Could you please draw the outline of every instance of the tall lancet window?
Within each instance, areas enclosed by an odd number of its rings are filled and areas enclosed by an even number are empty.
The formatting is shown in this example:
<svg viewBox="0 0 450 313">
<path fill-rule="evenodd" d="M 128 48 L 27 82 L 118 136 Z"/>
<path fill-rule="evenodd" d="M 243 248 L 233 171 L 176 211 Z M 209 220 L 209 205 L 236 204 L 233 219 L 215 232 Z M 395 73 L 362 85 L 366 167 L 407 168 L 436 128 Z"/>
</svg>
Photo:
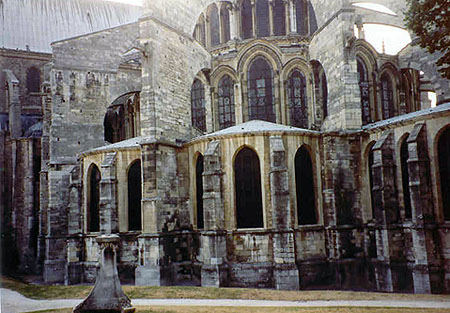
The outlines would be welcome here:
<svg viewBox="0 0 450 313">
<path fill-rule="evenodd" d="M 274 92 L 272 74 L 272 70 L 267 61 L 263 58 L 259 56 L 252 64 L 249 69 L 248 92 L 248 100 L 249 120 L 257 119 L 272 122 L 276 122 L 276 117 L 274 103 Z"/>
<path fill-rule="evenodd" d="M 234 84 L 230 76 L 226 75 L 219 80 L 218 91 L 218 108 L 219 128 L 221 129 L 236 125 L 235 124 L 235 112 L 234 89 Z"/>
<path fill-rule="evenodd" d="M 304 75 L 300 71 L 296 70 L 289 76 L 288 87 L 288 94 L 290 117 L 290 124 L 295 127 L 306 128 L 308 127 L 308 116 L 306 83 L 306 79 Z"/>
</svg>

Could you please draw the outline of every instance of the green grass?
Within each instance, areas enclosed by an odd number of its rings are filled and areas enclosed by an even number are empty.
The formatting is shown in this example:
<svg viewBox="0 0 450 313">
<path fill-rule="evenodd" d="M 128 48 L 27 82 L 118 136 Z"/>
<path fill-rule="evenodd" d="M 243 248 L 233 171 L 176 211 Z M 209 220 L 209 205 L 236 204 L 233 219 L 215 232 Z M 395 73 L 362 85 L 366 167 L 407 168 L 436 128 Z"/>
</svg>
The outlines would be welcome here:
<svg viewBox="0 0 450 313">
<path fill-rule="evenodd" d="M 210 307 L 179 306 L 170 308 L 164 307 L 137 307 L 136 313 L 294 313 L 292 312 L 299 313 L 421 313 L 425 312 L 424 309 L 387 308 L 363 308 L 346 307 L 306 308 L 284 307 Z M 72 309 L 62 309 L 58 310 L 37 311 L 33 313 L 45 313 L 49 312 L 58 313 L 72 313 Z M 448 310 L 444 309 L 426 309 L 426 313 L 448 313 Z"/>
<path fill-rule="evenodd" d="M 334 291 L 327 290 L 313 291 L 283 291 L 264 289 L 224 288 L 190 287 L 181 287 L 177 286 L 169 287 L 146 287 L 125 285 L 123 288 L 124 292 L 131 298 L 153 299 L 176 298 L 207 299 L 243 299 L 266 300 L 306 301 L 309 300 L 421 300 L 450 301 L 450 295 L 425 295 L 403 294 L 393 294 L 370 292 Z M 42 285 L 28 284 L 9 278 L 2 277 L 0 281 L 3 288 L 7 288 L 18 292 L 31 299 L 81 299 L 86 297 L 92 289 L 92 285 L 76 285 L 72 286 L 52 285 Z"/>
</svg>

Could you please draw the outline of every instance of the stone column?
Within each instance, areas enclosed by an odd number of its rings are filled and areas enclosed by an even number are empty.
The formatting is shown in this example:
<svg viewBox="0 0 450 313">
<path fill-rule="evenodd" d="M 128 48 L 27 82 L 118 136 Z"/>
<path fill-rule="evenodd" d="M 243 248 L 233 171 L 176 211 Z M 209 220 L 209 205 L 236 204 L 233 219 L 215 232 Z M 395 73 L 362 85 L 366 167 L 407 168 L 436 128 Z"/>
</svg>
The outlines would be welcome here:
<svg viewBox="0 0 450 313">
<path fill-rule="evenodd" d="M 283 2 L 285 9 L 285 34 L 288 35 L 291 33 L 290 28 L 291 30 L 290 24 L 291 18 L 290 14 L 291 0 L 284 0 Z"/>
<path fill-rule="evenodd" d="M 230 38 L 233 40 L 239 40 L 241 39 L 240 30 L 240 24 L 241 26 L 240 17 L 240 13 L 239 8 L 238 6 L 233 4 L 229 4 L 230 16 Z"/>
<path fill-rule="evenodd" d="M 269 0 L 269 32 L 270 36 L 274 36 L 274 31 L 273 14 L 273 8 L 274 4 L 275 4 L 273 0 Z"/>
<path fill-rule="evenodd" d="M 10 70 L 4 70 L 6 77 L 7 99 L 7 106 L 9 110 L 9 121 L 10 135 L 13 140 L 22 136 L 22 132 L 21 117 L 22 109 L 20 100 L 19 87 L 19 80 L 15 76 Z"/>
<path fill-rule="evenodd" d="M 143 186 L 142 191 L 142 206 L 143 226 L 142 235 L 138 238 L 139 252 L 139 264 L 135 271 L 135 281 L 136 285 L 149 286 L 161 286 L 161 270 L 160 261 L 163 256 L 163 252 L 161 238 L 159 233 L 162 229 L 162 222 L 159 214 L 162 210 L 162 200 L 157 191 L 157 171 L 159 171 L 157 164 L 160 159 L 160 152 L 156 143 L 144 143 L 141 147 L 142 155 L 141 159 L 142 163 Z"/>
<path fill-rule="evenodd" d="M 274 278 L 276 289 L 289 290 L 299 290 L 299 274 L 297 266 L 295 262 L 295 241 L 293 232 L 290 228 L 291 215 L 290 208 L 290 200 L 289 181 L 286 154 L 282 138 L 281 136 L 270 136 L 270 185 L 273 225 L 275 232 L 273 240 Z"/>
<path fill-rule="evenodd" d="M 395 185 L 394 137 L 392 131 L 386 131 L 373 147 L 374 163 L 371 169 L 373 174 L 373 199 L 376 224 L 376 239 L 378 266 L 375 272 L 378 290 L 394 292 L 394 283 L 391 267 L 391 257 L 393 240 L 393 234 L 388 226 L 398 220 L 398 212 Z"/>
<path fill-rule="evenodd" d="M 289 31 L 287 30 L 288 31 L 287 34 L 292 34 L 297 33 L 296 17 L 295 12 L 295 5 L 293 1 L 294 0 L 288 0 L 289 6 L 288 10 L 289 20 Z"/>
<path fill-rule="evenodd" d="M 252 0 L 251 2 L 252 10 L 252 20 L 253 30 L 253 38 L 256 38 L 257 36 L 257 31 L 256 14 L 256 0 Z"/>
<path fill-rule="evenodd" d="M 117 255 L 119 247 L 120 239 L 118 235 L 104 235 L 96 238 L 96 240 L 100 248 L 100 267 L 94 287 L 88 297 L 80 304 L 74 308 L 73 313 L 80 313 L 107 312 L 116 313 L 131 313 L 135 311 L 131 304 L 130 300 L 124 293 L 121 287 L 117 267 Z"/>
<path fill-rule="evenodd" d="M 413 270 L 414 293 L 441 293 L 444 289 L 444 277 L 443 272 L 439 270 L 442 266 L 442 262 L 440 253 L 441 248 L 437 239 L 439 235 L 436 230 L 436 224 L 434 220 L 430 170 L 430 162 L 428 154 L 428 148 L 426 126 L 424 122 L 416 124 L 407 140 L 408 146 L 408 168 L 410 180 L 409 186 L 410 190 L 412 211 L 412 219 L 413 225 L 412 229 L 413 249 L 415 257 L 415 262 Z"/>
<path fill-rule="evenodd" d="M 100 184 L 100 232 L 106 234 L 116 233 L 119 231 L 118 222 L 117 188 L 116 168 L 115 163 L 117 152 L 107 153 L 101 167 L 101 172 L 102 172 Z"/>
<path fill-rule="evenodd" d="M 203 189 L 205 231 L 202 234 L 201 240 L 202 244 L 201 257 L 203 264 L 201 272 L 201 280 L 202 286 L 217 287 L 226 285 L 228 281 L 228 276 L 226 260 L 226 233 L 224 230 L 224 201 L 222 191 L 222 175 L 223 177 L 221 158 L 221 146 L 219 141 L 212 141 L 208 146 L 204 156 Z"/>
</svg>

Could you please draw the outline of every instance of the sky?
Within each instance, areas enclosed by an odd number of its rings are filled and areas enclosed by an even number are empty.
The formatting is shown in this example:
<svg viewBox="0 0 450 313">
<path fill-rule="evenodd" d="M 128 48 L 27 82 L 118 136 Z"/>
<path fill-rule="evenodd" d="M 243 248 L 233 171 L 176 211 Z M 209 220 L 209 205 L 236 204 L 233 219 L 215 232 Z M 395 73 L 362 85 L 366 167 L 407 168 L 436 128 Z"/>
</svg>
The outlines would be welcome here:
<svg viewBox="0 0 450 313">
<path fill-rule="evenodd" d="M 106 0 L 109 1 L 118 2 L 130 4 L 135 5 L 142 5 L 143 0 Z"/>
</svg>

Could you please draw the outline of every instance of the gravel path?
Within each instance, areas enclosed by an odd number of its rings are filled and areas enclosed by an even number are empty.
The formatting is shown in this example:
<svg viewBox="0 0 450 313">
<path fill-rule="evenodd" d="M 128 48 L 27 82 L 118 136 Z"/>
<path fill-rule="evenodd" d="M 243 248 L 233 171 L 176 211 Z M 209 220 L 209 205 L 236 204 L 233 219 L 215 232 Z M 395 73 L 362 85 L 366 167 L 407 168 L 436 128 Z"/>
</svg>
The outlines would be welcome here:
<svg viewBox="0 0 450 313">
<path fill-rule="evenodd" d="M 131 303 L 135 306 L 245 306 L 268 307 L 370 307 L 383 307 L 424 308 L 449 309 L 450 313 L 450 301 L 412 301 L 390 300 L 383 301 L 379 300 L 357 300 L 353 301 L 343 300 L 321 301 L 280 301 L 258 300 L 245 300 L 219 299 L 215 300 L 199 299 L 133 299 Z M 13 313 L 26 312 L 49 309 L 69 308 L 74 307 L 82 301 L 82 299 L 50 300 L 33 300 L 25 297 L 17 292 L 6 289 L 0 289 L 1 303 L 1 313 Z"/>
</svg>

